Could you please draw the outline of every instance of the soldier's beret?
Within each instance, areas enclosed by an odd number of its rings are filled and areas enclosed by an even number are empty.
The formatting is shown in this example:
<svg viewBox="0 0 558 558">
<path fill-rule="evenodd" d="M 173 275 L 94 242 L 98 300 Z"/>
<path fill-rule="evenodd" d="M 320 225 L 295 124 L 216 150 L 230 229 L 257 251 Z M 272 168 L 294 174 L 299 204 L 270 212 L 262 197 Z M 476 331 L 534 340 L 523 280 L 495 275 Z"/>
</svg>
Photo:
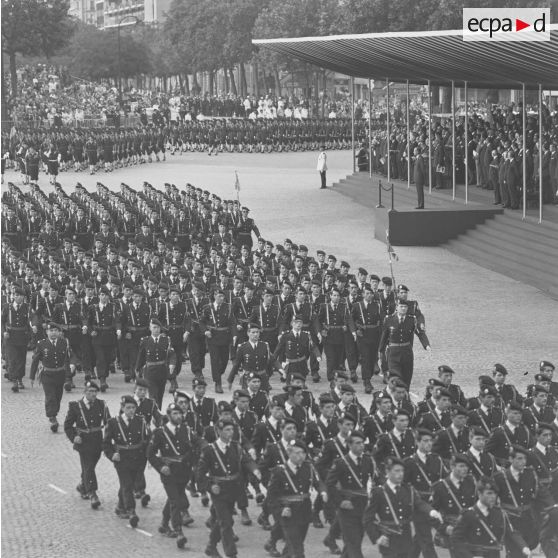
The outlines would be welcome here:
<svg viewBox="0 0 558 558">
<path fill-rule="evenodd" d="M 479 385 L 482 386 L 495 386 L 495 382 L 493 378 L 487 375 L 480 375 L 478 378 Z"/>
<path fill-rule="evenodd" d="M 514 401 L 510 401 L 507 406 L 506 409 L 508 411 L 517 411 L 521 412 L 523 411 L 523 407 L 521 404 Z"/>
<path fill-rule="evenodd" d="M 248 381 L 254 380 L 261 381 L 261 377 L 255 372 L 249 372 L 246 377 Z"/>
<path fill-rule="evenodd" d="M 318 399 L 320 407 L 331 403 L 335 404 L 335 401 L 332 396 L 328 393 L 321 393 Z"/>
<path fill-rule="evenodd" d="M 287 237 L 284 241 L 284 244 L 292 244 L 292 240 L 288 238 Z"/>
<path fill-rule="evenodd" d="M 453 369 L 448 365 L 439 365 L 438 368 L 439 373 L 449 373 L 453 374 L 455 373 Z"/>
<path fill-rule="evenodd" d="M 428 380 L 428 382 L 429 386 L 434 387 L 442 387 L 442 388 L 446 386 L 447 385 L 440 380 L 435 378 L 432 378 Z"/>
<path fill-rule="evenodd" d="M 234 397 L 239 398 L 243 397 L 248 399 L 250 398 L 250 394 L 245 390 L 243 389 L 239 389 L 234 391 Z"/>
<path fill-rule="evenodd" d="M 93 381 L 90 380 L 85 383 L 85 388 L 88 389 L 94 389 L 98 391 L 99 391 L 99 387 L 98 384 Z"/>
<path fill-rule="evenodd" d="M 178 411 L 182 413 L 183 412 L 181 407 L 175 403 L 171 403 L 167 406 L 167 410 L 166 411 L 168 415 L 174 411 Z"/>
<path fill-rule="evenodd" d="M 524 454 L 522 455 L 528 456 L 530 451 L 526 448 L 518 444 L 514 444 L 509 448 L 510 456 L 511 456 L 519 454 Z"/>
<path fill-rule="evenodd" d="M 297 314 L 293 316 L 292 320 L 295 321 L 303 321 L 303 316 L 299 314 Z"/>
<path fill-rule="evenodd" d="M 321 287 L 322 285 L 320 281 L 321 280 L 315 279 L 313 280 L 312 281 L 312 286 L 316 285 L 317 286 Z"/>
<path fill-rule="evenodd" d="M 341 422 L 350 421 L 354 424 L 356 425 L 357 423 L 356 417 L 352 414 L 347 412 L 340 416 L 338 420 L 341 424 Z"/>
<path fill-rule="evenodd" d="M 299 251 L 306 252 L 308 252 L 308 248 L 304 245 L 300 245 L 299 247 Z"/>
<path fill-rule="evenodd" d="M 218 412 L 231 412 L 233 409 L 229 402 L 223 401 L 219 401 L 217 405 Z"/>
<path fill-rule="evenodd" d="M 537 373 L 535 376 L 535 381 L 544 382 L 550 382 L 551 380 L 550 376 L 546 375 L 548 374 L 541 373 Z"/>
<path fill-rule="evenodd" d="M 535 385 L 533 386 L 532 387 L 532 392 L 533 394 L 540 393 L 549 393 L 549 390 L 545 387 L 541 385 Z"/>
<path fill-rule="evenodd" d="M 263 291 L 264 296 L 265 295 L 269 295 L 273 296 L 275 294 L 273 290 L 268 288 Z M 269 281 L 269 278 L 268 279 Z"/>
<path fill-rule="evenodd" d="M 498 393 L 497 389 L 494 386 L 482 385 L 479 394 L 479 396 L 493 395 L 491 396 L 497 397 Z"/>
<path fill-rule="evenodd" d="M 284 245 L 278 244 L 275 247 L 277 252 L 283 252 L 285 250 L 283 246 Z"/>
<path fill-rule="evenodd" d="M 345 261 L 341 261 L 340 266 L 341 267 L 343 267 L 350 268 L 350 264 L 349 263 Z"/>
<path fill-rule="evenodd" d="M 248 207 L 244 206 L 242 207 L 242 211 L 246 211 L 249 212 L 250 210 Z"/>
<path fill-rule="evenodd" d="M 169 293 L 175 292 L 179 294 L 181 293 L 180 289 L 177 285 L 173 284 L 174 285 L 171 285 L 169 289 Z"/>
<path fill-rule="evenodd" d="M 493 365 L 493 374 L 496 373 L 500 373 L 504 375 L 505 377 L 508 373 L 507 369 L 501 364 L 497 363 Z"/>
<path fill-rule="evenodd" d="M 403 284 L 399 284 L 397 287 L 397 290 L 400 291 L 408 292 L 409 290 L 407 286 Z"/>
<path fill-rule="evenodd" d="M 182 397 L 189 401 L 193 398 L 186 392 L 181 390 L 175 390 L 173 395 L 174 395 L 175 400 Z"/>
<path fill-rule="evenodd" d="M 382 283 L 386 286 L 392 286 L 393 284 L 393 282 L 391 278 L 389 277 L 383 277 L 381 280 Z"/>
<path fill-rule="evenodd" d="M 544 370 L 543 369 L 548 367 L 549 369 L 550 367 L 553 372 L 555 370 L 555 366 L 551 362 L 547 361 L 541 361 L 540 364 L 540 370 Z"/>
<path fill-rule="evenodd" d="M 265 242 L 266 247 L 267 246 L 273 248 L 274 246 L 274 245 L 271 241 L 267 240 Z"/>
<path fill-rule="evenodd" d="M 288 445 L 292 448 L 299 448 L 307 452 L 308 450 L 307 446 L 304 441 L 297 439 L 293 440 L 291 440 Z"/>
<path fill-rule="evenodd" d="M 121 398 L 121 405 L 132 404 L 137 407 L 137 402 L 135 398 L 133 396 L 129 395 L 123 395 Z"/>
<path fill-rule="evenodd" d="M 487 438 L 489 433 L 485 431 L 482 427 L 478 426 L 473 426 L 472 428 L 471 426 L 469 432 L 471 436 L 481 436 Z"/>
<path fill-rule="evenodd" d="M 537 433 L 540 434 L 545 431 L 549 431 L 554 432 L 554 428 L 551 424 L 543 422 L 539 422 L 537 426 Z"/>
<path fill-rule="evenodd" d="M 366 440 L 366 436 L 362 431 L 358 430 L 353 430 L 350 435 L 351 438 L 358 438 L 362 440 Z"/>
<path fill-rule="evenodd" d="M 305 381 L 305 376 L 300 373 L 294 373 L 291 377 L 291 382 L 296 380 L 300 381 L 304 383 Z"/>
<path fill-rule="evenodd" d="M 336 263 L 337 259 L 334 255 L 328 255 L 327 258 L 329 260 L 335 261 Z"/>
<path fill-rule="evenodd" d="M 253 290 L 255 289 L 255 285 L 253 283 L 249 281 L 244 284 L 244 288 L 251 290 Z"/>
<path fill-rule="evenodd" d="M 59 330 L 61 329 L 60 325 L 55 322 L 51 321 L 47 323 L 47 329 L 52 330 Z"/>
<path fill-rule="evenodd" d="M 440 388 L 437 392 L 438 397 L 446 397 L 451 398 L 451 394 L 450 391 L 444 388 Z"/>
<path fill-rule="evenodd" d="M 150 388 L 148 383 L 145 379 L 141 378 L 137 378 L 135 382 L 136 387 Z"/>
<path fill-rule="evenodd" d="M 468 412 L 463 406 L 456 404 L 451 407 L 453 416 L 468 416 Z"/>
<path fill-rule="evenodd" d="M 399 299 L 397 302 L 397 304 L 405 306 L 408 306 L 408 301 L 403 299 Z"/>
<path fill-rule="evenodd" d="M 281 398 L 273 397 L 270 404 L 272 406 L 284 408 L 284 402 L 280 399 Z"/>
<path fill-rule="evenodd" d="M 169 289 L 169 285 L 167 283 L 161 282 L 160 284 L 159 282 L 158 289 L 161 290 L 167 290 Z"/>
<path fill-rule="evenodd" d="M 135 287 L 133 290 L 133 294 L 138 294 L 136 295 L 144 296 L 145 294 L 144 290 L 140 287 Z"/>
<path fill-rule="evenodd" d="M 432 431 L 426 428 L 417 428 L 415 432 L 417 441 L 418 439 L 419 441 L 422 437 L 427 436 L 433 437 L 434 435 Z"/>
<path fill-rule="evenodd" d="M 401 388 L 408 389 L 408 387 L 406 383 L 400 378 L 399 377 L 393 382 L 393 386 L 396 388 Z"/>
<path fill-rule="evenodd" d="M 404 467 L 405 465 L 403 460 L 399 458 L 390 456 L 391 457 L 386 458 L 385 462 L 385 466 L 387 470 L 389 470 L 395 466 L 400 466 Z"/>
<path fill-rule="evenodd" d="M 368 276 L 368 273 L 366 269 L 361 267 L 358 269 L 358 273 L 362 275 Z M 379 282 L 379 277 L 378 280 Z"/>
<path fill-rule="evenodd" d="M 355 390 L 353 386 L 349 384 L 342 384 L 340 387 L 341 394 L 342 393 L 355 393 Z"/>
<path fill-rule="evenodd" d="M 87 281 L 84 286 L 85 286 L 86 289 L 94 289 L 95 287 L 94 283 L 90 281 Z"/>
<path fill-rule="evenodd" d="M 411 413 L 406 409 L 402 408 L 400 409 L 396 409 L 393 414 L 395 415 L 393 416 L 406 416 L 407 418 L 411 418 Z"/>
<path fill-rule="evenodd" d="M 199 377 L 193 379 L 192 384 L 193 388 L 197 387 L 198 386 L 207 386 L 207 384 L 204 378 Z"/>
<path fill-rule="evenodd" d="M 70 285 L 66 285 L 65 290 L 68 291 L 73 292 L 71 293 L 77 294 L 77 293 L 76 289 L 72 286 Z"/>
<path fill-rule="evenodd" d="M 299 248 L 294 242 L 291 246 L 291 251 L 296 252 L 298 252 Z"/>
<path fill-rule="evenodd" d="M 317 250 L 317 255 L 325 255 L 325 251 L 324 251 L 320 249 L 321 250 Z"/>
<path fill-rule="evenodd" d="M 302 386 L 288 385 L 283 388 L 284 391 L 290 396 L 294 395 L 298 392 L 303 390 Z"/>
<path fill-rule="evenodd" d="M 111 277 L 110 280 L 111 285 L 116 286 L 121 286 L 121 281 L 116 277 Z"/>
<path fill-rule="evenodd" d="M 151 325 L 155 325 L 157 326 L 162 327 L 161 322 L 156 318 L 151 318 L 150 323 Z"/>
<path fill-rule="evenodd" d="M 24 289 L 20 287 L 16 287 L 14 290 L 14 293 L 18 295 L 25 296 L 26 293 Z"/>
<path fill-rule="evenodd" d="M 205 291 L 205 285 L 202 283 L 198 281 L 194 281 L 192 286 L 201 291 Z"/>
<path fill-rule="evenodd" d="M 102 286 L 99 290 L 99 293 L 106 294 L 106 295 L 110 295 L 110 291 L 109 290 L 106 286 Z"/>
<path fill-rule="evenodd" d="M 470 460 L 467 455 L 466 455 L 462 453 L 456 453 L 452 455 L 452 462 L 455 464 L 461 463 L 470 466 Z"/>
</svg>

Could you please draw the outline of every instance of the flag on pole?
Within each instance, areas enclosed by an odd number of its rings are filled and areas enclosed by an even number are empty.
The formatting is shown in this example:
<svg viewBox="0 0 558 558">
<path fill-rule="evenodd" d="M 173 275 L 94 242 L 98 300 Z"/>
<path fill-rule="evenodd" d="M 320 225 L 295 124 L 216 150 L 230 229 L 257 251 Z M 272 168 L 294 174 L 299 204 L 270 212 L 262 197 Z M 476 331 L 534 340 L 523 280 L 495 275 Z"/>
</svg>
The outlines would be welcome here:
<svg viewBox="0 0 558 558">
<path fill-rule="evenodd" d="M 235 171 L 235 181 L 234 188 L 236 193 L 237 201 L 239 201 L 240 184 L 239 180 L 238 173 L 239 172 Z"/>
</svg>

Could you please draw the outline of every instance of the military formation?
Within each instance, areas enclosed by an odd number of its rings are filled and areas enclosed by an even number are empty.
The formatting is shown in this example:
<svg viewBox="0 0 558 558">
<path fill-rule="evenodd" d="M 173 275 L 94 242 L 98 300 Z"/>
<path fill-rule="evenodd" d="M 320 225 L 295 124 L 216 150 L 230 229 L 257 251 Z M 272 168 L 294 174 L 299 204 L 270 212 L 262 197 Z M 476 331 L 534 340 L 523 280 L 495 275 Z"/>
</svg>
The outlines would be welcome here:
<svg viewBox="0 0 558 558">
<path fill-rule="evenodd" d="M 124 183 L 116 193 L 99 183 L 92 194 L 79 184 L 69 196 L 58 183 L 48 196 L 34 183 L 27 194 L 11 183 L 2 200 L 2 345 L 6 377 L 16 398 L 24 386 L 28 350 L 32 350 L 29 379 L 42 385 L 49 428 L 56 433 L 63 392 L 84 391 L 69 404 L 62 428 L 80 459 L 81 476 L 75 489 L 94 511 L 101 505 L 96 467 L 103 455 L 113 463 L 119 483 L 115 515 L 137 528 L 142 508 L 154 503 L 162 508 L 159 532 L 185 549 L 187 526 L 204 519 L 209 530 L 206 556 L 238 556 L 234 519 L 237 513 L 243 525 L 251 525 L 250 499 L 260 506 L 256 523 L 269 534 L 263 549 L 272 557 L 302 558 L 308 528 L 327 528 L 323 542 L 332 554 L 360 558 L 365 534 L 385 557 L 436 556 L 439 546 L 457 558 L 498 557 L 503 547 L 512 557 L 528 556 L 539 544 L 548 558 L 558 556 L 558 418 L 558 383 L 553 382 L 554 364 L 543 360 L 526 394 L 507 381 L 507 368 L 496 363 L 491 374 L 480 376 L 478 394 L 468 398 L 454 380 L 455 370 L 443 364 L 429 381 L 422 402 L 411 396 L 415 336 L 424 350 L 430 350 L 425 316 L 405 285 L 352 266 L 319 249 L 313 257 L 306 247 L 285 239 L 280 246 L 263 238 L 247 207 L 188 184 L 182 192 L 171 183 L 158 190 L 146 182 L 138 192 Z M 118 373 L 130 386 L 113 415 L 98 393 L 106 392 Z M 167 502 L 151 502 L 145 471 L 148 462 L 159 474 Z M 189 499 L 197 497 L 208 510 L 208 518 L 193 517 Z M 373 398 L 367 409 L 357 398 L 359 386 Z M 278 376 L 281 393 L 274 393 L 269 379 Z M 205 395 L 210 381 L 221 401 Z M 164 391 L 172 392 L 172 402 L 163 410 Z"/>
</svg>

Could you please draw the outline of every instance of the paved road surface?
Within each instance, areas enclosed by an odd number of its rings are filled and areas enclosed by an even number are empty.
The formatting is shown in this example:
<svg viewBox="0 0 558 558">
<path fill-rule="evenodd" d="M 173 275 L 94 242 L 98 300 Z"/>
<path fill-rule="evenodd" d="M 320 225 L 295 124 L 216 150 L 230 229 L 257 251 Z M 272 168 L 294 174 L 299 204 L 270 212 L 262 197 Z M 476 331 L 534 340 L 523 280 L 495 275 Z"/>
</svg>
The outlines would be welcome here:
<svg viewBox="0 0 558 558">
<path fill-rule="evenodd" d="M 44 414 L 42 390 L 38 385 L 15 396 L 2 381 L 2 552 L 11 558 L 97 557 L 111 555 L 133 555 L 139 558 L 178 553 L 174 541 L 162 538 L 156 533 L 165 496 L 155 471 L 147 470 L 148 489 L 153 499 L 149 509 L 140 511 L 140 530 L 134 532 L 112 514 L 116 502 L 117 478 L 111 464 L 103 457 L 98 468 L 102 508 L 94 513 L 75 491 L 79 473 L 78 458 L 64 434 L 51 435 Z M 495 361 L 507 365 L 511 381 L 524 388 L 541 358 L 558 361 L 558 304 L 533 288 L 460 259 L 441 248 L 397 248 L 399 259 L 394 268 L 396 281 L 409 285 L 411 297 L 419 300 L 427 321 L 427 327 L 433 348 L 432 354 L 416 349 L 414 391 L 422 396 L 427 379 L 435 375 L 438 364 L 449 363 L 457 372 L 455 379 L 473 396 L 478 374 L 488 373 Z M 187 181 L 232 199 L 235 169 L 239 172 L 242 203 L 248 205 L 264 237 L 279 242 L 288 236 L 295 242 L 305 242 L 313 253 L 319 247 L 346 260 L 355 268 L 361 265 L 380 275 L 389 274 L 385 245 L 373 238 L 373 219 L 368 210 L 331 189 L 318 191 L 319 177 L 315 170 L 316 152 L 289 154 L 234 154 L 209 158 L 205 153 L 171 157 L 165 163 L 146 165 L 96 175 L 61 173 L 60 181 L 68 193 L 77 180 L 91 190 L 97 180 L 116 190 L 121 181 L 139 187 L 144 179 L 159 187 L 167 180 L 181 187 Z M 192 504 L 195 526 L 187 529 L 189 556 L 201 557 L 207 540 L 206 512 L 195 499 Z M 240 556 L 265 557 L 262 547 L 268 534 L 257 527 L 248 528 L 237 525 Z M 352 171 L 351 152 L 332 152 L 329 156 L 329 184 Z M 120 375 L 109 378 L 110 389 L 105 398 L 114 415 L 120 396 L 130 390 Z M 330 555 L 320 542 L 326 532 L 309 528 L 308 558 L 325 558 Z M 188 365 L 180 377 L 180 385 L 190 390 L 191 376 Z M 62 407 L 64 414 L 69 400 L 80 396 L 74 393 L 70 398 L 65 393 Z M 365 555 L 380 556 L 367 541 Z M 249 512 L 254 520 L 259 512 L 252 501 Z M 40 183 L 48 192 L 48 180 L 42 175 Z M 367 405 L 370 399 L 360 392 L 359 397 Z M 16 176 L 8 171 L 7 181 Z M 281 388 L 274 382 L 275 393 Z"/>
</svg>

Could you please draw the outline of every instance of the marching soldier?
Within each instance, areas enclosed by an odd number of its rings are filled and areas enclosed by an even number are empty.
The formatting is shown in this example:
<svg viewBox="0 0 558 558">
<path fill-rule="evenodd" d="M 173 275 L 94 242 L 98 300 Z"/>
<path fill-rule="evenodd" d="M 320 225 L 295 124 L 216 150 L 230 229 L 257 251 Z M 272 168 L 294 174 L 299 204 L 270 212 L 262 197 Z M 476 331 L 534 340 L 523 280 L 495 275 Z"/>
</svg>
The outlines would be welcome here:
<svg viewBox="0 0 558 558">
<path fill-rule="evenodd" d="M 493 455 L 485 451 L 488 434 L 484 428 L 472 426 L 469 431 L 470 446 L 465 455 L 469 458 L 471 474 L 478 481 L 481 477 L 486 477 L 491 478 L 499 468 Z"/>
<path fill-rule="evenodd" d="M 138 354 L 140 345 L 142 339 L 149 334 L 150 310 L 149 305 L 143 299 L 144 293 L 143 289 L 137 287 L 133 289 L 132 300 L 129 304 L 123 305 L 122 320 L 122 336 L 124 341 L 121 345 L 120 361 L 124 376 L 125 382 L 130 382 L 135 376 L 135 360 Z"/>
<path fill-rule="evenodd" d="M 200 319 L 200 324 L 201 330 L 207 339 L 207 344 L 210 356 L 211 364 L 212 378 L 215 384 L 215 389 L 216 393 L 223 393 L 222 386 L 222 377 L 226 369 L 229 358 L 229 348 L 231 341 L 235 344 L 236 338 L 236 322 L 231 310 L 230 304 L 224 303 L 225 294 L 223 290 L 217 290 L 214 294 L 215 301 L 205 307 Z"/>
<path fill-rule="evenodd" d="M 418 420 L 418 426 L 428 430 L 433 433 L 448 427 L 451 423 L 451 395 L 449 391 L 444 388 L 442 388 L 433 392 L 432 399 L 434 403 L 434 408 L 421 415 Z"/>
<path fill-rule="evenodd" d="M 535 446 L 529 450 L 528 459 L 528 464 L 536 473 L 540 484 L 547 487 L 555 501 L 558 502 L 558 450 L 551 446 L 553 431 L 552 425 L 545 423 L 539 423 L 536 434 L 537 441 Z"/>
<path fill-rule="evenodd" d="M 547 404 L 549 397 L 549 390 L 541 385 L 536 385 L 532 387 L 531 394 L 531 401 L 525 406 L 522 420 L 533 435 L 536 433 L 537 427 L 540 422 L 552 422 L 555 417 L 552 407 L 548 406 Z"/>
<path fill-rule="evenodd" d="M 211 527 L 208 544 L 205 551 L 205 555 L 215 558 L 219 556 L 216 548 L 219 541 L 222 542 L 225 553 L 228 557 L 237 557 L 237 550 L 233 530 L 233 509 L 240 496 L 241 491 L 244 491 L 245 480 L 251 473 L 261 480 L 261 476 L 252 459 L 244 452 L 239 443 L 232 441 L 234 433 L 234 422 L 230 420 L 219 420 L 216 426 L 219 437 L 216 441 L 203 448 L 197 471 L 198 486 L 202 492 L 210 491 L 212 504 L 211 509 Z"/>
<path fill-rule="evenodd" d="M 136 362 L 136 372 L 140 377 L 144 377 L 148 384 L 150 397 L 154 399 L 160 409 L 161 408 L 166 382 L 169 376 L 173 376 L 176 360 L 170 338 L 161 334 L 161 324 L 158 319 L 152 318 L 149 326 L 151 334 L 141 340 Z"/>
<path fill-rule="evenodd" d="M 356 327 L 358 353 L 360 356 L 361 372 L 366 394 L 372 393 L 372 386 L 371 381 L 378 358 L 378 354 L 381 331 L 382 312 L 380 303 L 374 298 L 372 287 L 366 283 L 363 287 L 363 300 L 356 303 L 352 306 L 352 318 Z"/>
<path fill-rule="evenodd" d="M 472 558 L 477 556 L 485 558 L 499 558 L 503 543 L 521 549 L 522 554 L 527 557 L 531 555 L 529 548 L 519 532 L 515 531 L 511 525 L 507 515 L 501 508 L 496 505 L 498 496 L 498 488 L 495 482 L 487 478 L 482 478 L 477 485 L 478 500 L 474 505 L 463 511 L 451 533 L 451 546 L 454 558 Z"/>
<path fill-rule="evenodd" d="M 411 525 L 418 512 L 441 522 L 441 515 L 422 499 L 413 487 L 403 482 L 405 469 L 403 461 L 395 457 L 390 457 L 385 461 L 386 481 L 383 485 L 374 488 L 363 516 L 365 530 L 373 544 L 377 544 L 382 557 L 389 558 L 408 556 L 413 547 Z"/>
<path fill-rule="evenodd" d="M 28 304 L 24 302 L 25 292 L 23 288 L 17 287 L 13 290 L 14 296 L 13 302 L 5 305 L 2 310 L 2 327 L 3 339 L 6 347 L 7 365 L 9 379 L 12 383 L 12 392 L 17 393 L 20 389 L 24 389 L 23 378 L 25 374 L 25 370 L 27 353 L 27 348 L 30 338 L 30 313 Z"/>
<path fill-rule="evenodd" d="M 506 368 L 501 364 L 498 363 L 494 365 L 492 373 L 498 395 L 502 402 L 504 407 L 512 401 L 521 404 L 523 400 L 522 396 L 518 392 L 515 386 L 511 384 L 505 383 L 508 372 Z"/>
<path fill-rule="evenodd" d="M 466 399 L 460 386 L 452 382 L 455 372 L 450 366 L 446 365 L 440 365 L 438 368 L 438 374 L 439 380 L 443 383 L 445 388 L 450 392 L 452 404 L 457 405 L 466 406 Z"/>
<path fill-rule="evenodd" d="M 204 308 L 210 304 L 209 298 L 203 294 L 203 285 L 195 281 L 192 285 L 191 297 L 186 300 L 187 311 L 190 316 L 190 333 L 188 339 L 188 354 L 190 361 L 191 370 L 194 376 L 203 378 L 203 370 L 205 367 L 205 355 L 207 351 L 206 339 L 201 327 L 201 318 Z"/>
<path fill-rule="evenodd" d="M 32 359 L 30 373 L 31 385 L 34 383 L 39 363 L 42 362 L 42 369 L 40 373 L 40 379 L 45 395 L 45 411 L 50 423 L 50 428 L 53 433 L 57 433 L 59 425 L 57 418 L 61 403 L 64 385 L 71 378 L 71 374 L 75 366 L 70 364 L 71 356 L 71 350 L 68 340 L 60 337 L 60 330 L 59 325 L 51 322 L 47 327 L 47 339 L 40 340 L 35 349 Z"/>
<path fill-rule="evenodd" d="M 260 422 L 269 411 L 270 402 L 267 392 L 261 389 L 262 383 L 259 375 L 253 371 L 246 374 L 247 392 L 250 398 L 249 405 L 250 409 L 255 413 Z"/>
<path fill-rule="evenodd" d="M 416 450 L 415 438 L 409 427 L 410 423 L 410 413 L 404 409 L 399 409 L 393 416 L 393 429 L 389 432 L 380 435 L 377 440 L 375 448 L 373 450 L 373 456 L 376 462 L 379 466 L 384 463 L 387 458 L 391 456 L 401 460 L 411 456 Z"/>
<path fill-rule="evenodd" d="M 232 368 L 228 377 L 228 382 L 229 390 L 232 389 L 232 384 L 237 373 L 242 369 L 241 375 L 242 375 L 241 383 L 243 388 L 247 387 L 247 378 L 249 374 L 253 374 L 264 380 L 264 385 L 268 383 L 267 378 L 267 372 L 270 366 L 271 356 L 269 346 L 266 342 L 259 341 L 260 335 L 260 328 L 258 324 L 251 323 L 248 327 L 248 334 L 249 340 L 238 346 Z"/>
<path fill-rule="evenodd" d="M 337 508 L 337 517 L 344 543 L 343 555 L 349 558 L 363 558 L 361 546 L 364 534 L 364 528 L 362 519 L 368 500 L 368 484 L 373 481 L 375 474 L 375 468 L 371 457 L 365 454 L 365 437 L 362 432 L 355 430 L 349 435 L 348 442 L 349 450 L 347 454 L 339 456 L 335 461 L 327 476 L 326 484 L 328 491 L 328 500 L 334 509 Z"/>
<path fill-rule="evenodd" d="M 217 421 L 218 415 L 217 405 L 215 399 L 205 396 L 206 389 L 207 385 L 204 379 L 194 378 L 192 383 L 194 394 L 191 404 L 193 410 L 196 414 L 202 427 L 205 428 L 212 425 Z"/>
<path fill-rule="evenodd" d="M 307 459 L 307 448 L 303 441 L 295 440 L 287 448 L 288 459 L 286 463 L 277 467 L 273 470 L 269 484 L 267 497 L 273 509 L 274 516 L 280 518 L 280 523 L 286 545 L 286 551 L 294 558 L 304 558 L 304 544 L 311 518 L 310 488 L 314 487 L 321 494 L 323 499 L 327 502 L 327 494 L 325 486 L 318 478 L 312 465 Z"/>
<path fill-rule="evenodd" d="M 439 455 L 448 463 L 453 454 L 460 453 L 465 453 L 469 447 L 469 431 L 466 425 L 468 414 L 467 410 L 458 405 L 454 405 L 451 410 L 451 426 L 438 431 L 434 440 L 433 451 Z"/>
<path fill-rule="evenodd" d="M 105 402 L 97 398 L 99 387 L 94 381 L 87 381 L 84 390 L 84 397 L 78 401 L 70 402 L 67 414 L 64 423 L 64 430 L 68 438 L 73 444 L 73 449 L 79 453 L 81 468 L 81 480 L 77 487 L 78 491 L 83 499 L 90 499 L 92 509 L 99 509 L 100 501 L 97 494 L 98 486 L 95 469 L 102 452 L 103 428 L 111 417 Z"/>
<path fill-rule="evenodd" d="M 125 394 L 121 399 L 121 411 L 118 416 L 112 418 L 108 421 L 103 441 L 103 449 L 106 457 L 113 462 L 119 479 L 118 504 L 115 510 L 116 515 L 123 519 L 128 519 L 131 527 L 137 527 L 139 520 L 135 510 L 134 484 L 138 476 L 144 472 L 146 464 L 146 449 L 148 441 L 148 430 L 144 417 L 137 414 L 137 402 L 135 398 Z"/>
<path fill-rule="evenodd" d="M 261 332 L 260 337 L 261 341 L 268 343 L 270 350 L 273 353 L 277 347 L 278 339 L 280 315 L 278 306 L 272 303 L 274 292 L 270 289 L 265 289 L 262 294 L 262 300 L 259 306 L 253 308 L 250 319 L 251 323 L 256 323 L 260 326 Z"/>
<path fill-rule="evenodd" d="M 488 434 L 497 427 L 503 424 L 504 420 L 504 415 L 503 411 L 495 406 L 495 402 L 498 395 L 496 388 L 491 386 L 484 386 L 480 388 L 479 397 L 480 406 L 469 414 L 468 421 L 469 426 L 477 426 L 483 428 L 487 434 Z"/>
<path fill-rule="evenodd" d="M 380 343 L 380 353 L 385 353 L 387 360 L 387 364 L 389 371 L 398 373 L 406 384 L 410 387 L 413 374 L 413 364 L 414 360 L 413 351 L 413 339 L 416 334 L 425 350 L 430 351 L 430 343 L 424 330 L 418 328 L 416 318 L 411 316 L 407 315 L 408 305 L 405 300 L 399 300 L 397 304 L 397 310 L 395 314 L 386 318 L 383 327 L 382 335 Z"/>
<path fill-rule="evenodd" d="M 187 541 L 182 529 L 182 514 L 188 510 L 188 500 L 186 494 L 186 487 L 191 478 L 191 473 L 194 462 L 194 456 L 189 429 L 183 421 L 183 411 L 179 405 L 172 403 L 167 407 L 167 414 L 168 420 L 165 425 L 155 430 L 147 448 L 147 458 L 150 464 L 158 471 L 167 496 L 167 501 L 164 508 L 159 532 L 171 538 L 176 538 L 177 548 L 183 548 Z M 170 521 L 172 528 L 168 527 Z"/>
<path fill-rule="evenodd" d="M 372 451 L 376 443 L 379 436 L 388 432 L 393 429 L 392 402 L 391 398 L 388 394 L 382 393 L 376 398 L 376 410 L 367 416 L 362 425 L 362 432 L 365 434 L 367 442 L 367 450 Z"/>
</svg>

